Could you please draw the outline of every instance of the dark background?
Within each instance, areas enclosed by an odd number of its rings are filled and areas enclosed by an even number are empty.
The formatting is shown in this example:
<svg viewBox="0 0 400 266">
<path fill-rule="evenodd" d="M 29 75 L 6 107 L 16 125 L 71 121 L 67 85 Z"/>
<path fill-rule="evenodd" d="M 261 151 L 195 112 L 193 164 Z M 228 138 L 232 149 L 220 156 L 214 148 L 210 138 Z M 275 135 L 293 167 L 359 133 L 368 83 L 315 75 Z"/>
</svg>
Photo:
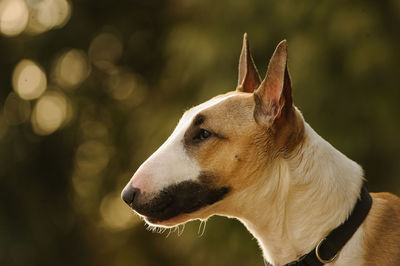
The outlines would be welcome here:
<svg viewBox="0 0 400 266">
<path fill-rule="evenodd" d="M 120 192 L 140 164 L 167 138 L 184 110 L 213 96 L 234 89 L 237 81 L 237 64 L 244 32 L 248 33 L 254 58 L 263 77 L 269 58 L 278 42 L 286 37 L 289 45 L 289 68 L 292 77 L 294 100 L 308 122 L 321 135 L 341 151 L 365 167 L 368 190 L 400 193 L 400 108 L 399 104 L 400 94 L 400 4 L 399 0 L 377 1 L 323 1 L 261 0 L 253 1 L 161 0 L 76 1 L 56 0 L 0 0 L 0 7 L 0 119 L 0 265 L 113 265 L 118 266 L 141 265 L 262 265 L 262 257 L 255 240 L 238 221 L 217 217 L 209 219 L 203 236 L 199 237 L 199 222 L 188 223 L 180 237 L 177 232 L 157 234 L 146 231 L 146 226 L 120 200 Z M 25 97 L 17 85 L 25 82 L 25 89 L 39 77 L 38 73 L 22 77 L 14 69 L 24 59 L 32 60 L 47 77 L 46 91 L 33 97 Z M 5 19 L 12 16 L 21 20 L 29 13 L 27 25 L 10 33 Z M 6 8 L 10 1 L 20 2 L 26 9 Z M 18 82 L 13 86 L 13 74 Z"/>
</svg>

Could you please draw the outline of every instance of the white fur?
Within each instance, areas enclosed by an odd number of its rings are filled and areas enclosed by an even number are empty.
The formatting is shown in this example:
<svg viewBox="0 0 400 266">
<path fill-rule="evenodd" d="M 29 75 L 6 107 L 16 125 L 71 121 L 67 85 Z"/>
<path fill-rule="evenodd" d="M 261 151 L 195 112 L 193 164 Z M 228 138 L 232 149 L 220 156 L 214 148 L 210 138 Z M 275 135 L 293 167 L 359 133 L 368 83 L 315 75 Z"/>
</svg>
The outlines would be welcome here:
<svg viewBox="0 0 400 266">
<path fill-rule="evenodd" d="M 263 251 L 264 257 L 274 265 L 283 265 L 296 259 L 314 249 L 318 242 L 332 230 L 346 220 L 355 204 L 361 188 L 363 173 L 361 167 L 334 148 L 313 131 L 307 123 L 305 129 L 305 141 L 292 158 L 275 160 L 265 171 L 264 177 L 259 178 L 259 182 L 242 192 L 237 197 L 242 198 L 236 202 L 243 202 L 247 204 L 238 207 L 239 212 L 231 214 L 243 222 L 248 229 L 257 239 Z M 341 259 L 331 265 L 348 265 L 347 254 L 342 254 Z M 357 257 L 359 261 L 352 261 L 351 266 L 362 262 L 357 250 L 353 250 L 352 258 Z M 355 237 L 359 237 L 360 232 Z"/>
<path fill-rule="evenodd" d="M 191 124 L 194 118 L 198 113 L 219 103 L 235 95 L 230 95 L 224 97 L 214 98 L 204 103 L 194 107 L 184 113 L 177 126 L 171 135 L 159 149 L 158 149 L 141 165 L 132 178 L 132 186 L 140 189 L 141 191 L 149 193 L 156 193 L 169 185 L 178 183 L 187 180 L 194 180 L 199 176 L 201 169 L 195 160 L 188 156 L 184 148 L 184 135 Z"/>
</svg>

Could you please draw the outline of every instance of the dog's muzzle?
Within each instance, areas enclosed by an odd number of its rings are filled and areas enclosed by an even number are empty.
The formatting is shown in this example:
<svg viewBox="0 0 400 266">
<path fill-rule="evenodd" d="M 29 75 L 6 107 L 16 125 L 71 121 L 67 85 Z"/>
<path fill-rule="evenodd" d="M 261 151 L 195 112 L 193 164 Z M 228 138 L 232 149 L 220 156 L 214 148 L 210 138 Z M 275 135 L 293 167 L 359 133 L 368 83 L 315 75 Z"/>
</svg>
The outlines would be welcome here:
<svg viewBox="0 0 400 266">
<path fill-rule="evenodd" d="M 154 223 L 164 221 L 185 213 L 191 213 L 220 200 L 230 191 L 229 187 L 222 187 L 216 188 L 200 182 L 192 181 L 183 181 L 183 182 L 171 185 L 156 193 L 142 193 L 139 189 L 134 187 L 129 183 L 123 190 L 121 194 L 122 199 L 134 210 L 141 215 L 143 215 L 147 221 Z"/>
</svg>

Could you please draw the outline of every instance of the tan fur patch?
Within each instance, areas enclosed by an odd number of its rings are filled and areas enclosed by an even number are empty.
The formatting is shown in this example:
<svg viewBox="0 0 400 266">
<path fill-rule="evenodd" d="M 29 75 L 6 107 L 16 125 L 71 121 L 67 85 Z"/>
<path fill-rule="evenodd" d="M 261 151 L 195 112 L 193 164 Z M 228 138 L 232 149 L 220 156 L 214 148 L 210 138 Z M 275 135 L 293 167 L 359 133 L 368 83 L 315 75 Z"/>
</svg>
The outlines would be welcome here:
<svg viewBox="0 0 400 266">
<path fill-rule="evenodd" d="M 392 265 L 399 265 L 400 261 L 400 198 L 392 194 L 384 192 L 386 193 L 371 193 L 373 200 L 373 205 L 367 218 L 363 225 L 364 233 L 365 231 L 364 239 L 365 253 L 364 257 L 365 261 L 365 266 L 370 266 L 383 265 L 387 266 Z"/>
<path fill-rule="evenodd" d="M 197 115 L 203 118 L 200 127 L 215 133 L 221 137 L 212 138 L 197 146 L 188 147 L 188 151 L 198 162 L 201 167 L 204 171 L 213 173 L 217 180 L 213 180 L 216 186 L 224 186 L 229 185 L 233 191 L 242 189 L 251 184 L 255 183 L 254 178 L 258 178 L 271 160 L 282 154 L 292 150 L 301 143 L 304 132 L 304 123 L 300 114 L 292 107 L 292 112 L 288 112 L 283 115 L 276 124 L 266 127 L 255 122 L 254 113 L 256 107 L 256 103 L 253 94 L 236 92 L 234 97 L 229 98 L 216 105 L 202 111 Z M 191 131 L 195 130 L 195 122 L 187 131 L 189 135 Z"/>
<path fill-rule="evenodd" d="M 255 155 L 252 151 L 251 143 L 253 138 L 252 134 L 256 131 L 256 125 L 253 120 L 254 103 L 252 98 L 252 94 L 244 93 L 237 93 L 236 97 L 232 97 L 210 108 L 204 110 L 198 114 L 204 117 L 204 121 L 200 127 L 216 134 L 221 137 L 213 137 L 200 145 L 189 148 L 191 155 L 196 159 L 203 170 L 214 174 L 218 180 L 215 180 L 215 185 L 231 185 L 235 184 L 235 188 L 243 182 L 236 182 L 234 177 L 241 177 L 250 163 L 252 166 L 258 162 L 254 162 Z"/>
</svg>

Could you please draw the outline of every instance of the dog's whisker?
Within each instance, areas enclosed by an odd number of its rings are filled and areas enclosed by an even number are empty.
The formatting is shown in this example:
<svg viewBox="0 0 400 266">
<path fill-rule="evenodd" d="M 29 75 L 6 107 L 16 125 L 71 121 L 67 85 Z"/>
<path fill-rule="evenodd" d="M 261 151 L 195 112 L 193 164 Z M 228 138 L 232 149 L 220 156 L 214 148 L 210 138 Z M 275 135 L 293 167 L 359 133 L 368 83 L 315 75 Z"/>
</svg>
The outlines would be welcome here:
<svg viewBox="0 0 400 266">
<path fill-rule="evenodd" d="M 206 225 L 206 220 L 200 220 L 200 222 L 198 230 L 198 236 L 201 237 L 202 237 L 205 231 Z"/>
<path fill-rule="evenodd" d="M 185 224 L 181 225 L 178 225 L 177 229 L 178 227 L 178 236 L 181 236 L 182 235 L 185 228 Z"/>
<path fill-rule="evenodd" d="M 166 237 L 167 239 L 170 235 L 172 231 L 172 228 L 166 228 L 168 229 L 168 233 L 167 233 Z"/>
</svg>

